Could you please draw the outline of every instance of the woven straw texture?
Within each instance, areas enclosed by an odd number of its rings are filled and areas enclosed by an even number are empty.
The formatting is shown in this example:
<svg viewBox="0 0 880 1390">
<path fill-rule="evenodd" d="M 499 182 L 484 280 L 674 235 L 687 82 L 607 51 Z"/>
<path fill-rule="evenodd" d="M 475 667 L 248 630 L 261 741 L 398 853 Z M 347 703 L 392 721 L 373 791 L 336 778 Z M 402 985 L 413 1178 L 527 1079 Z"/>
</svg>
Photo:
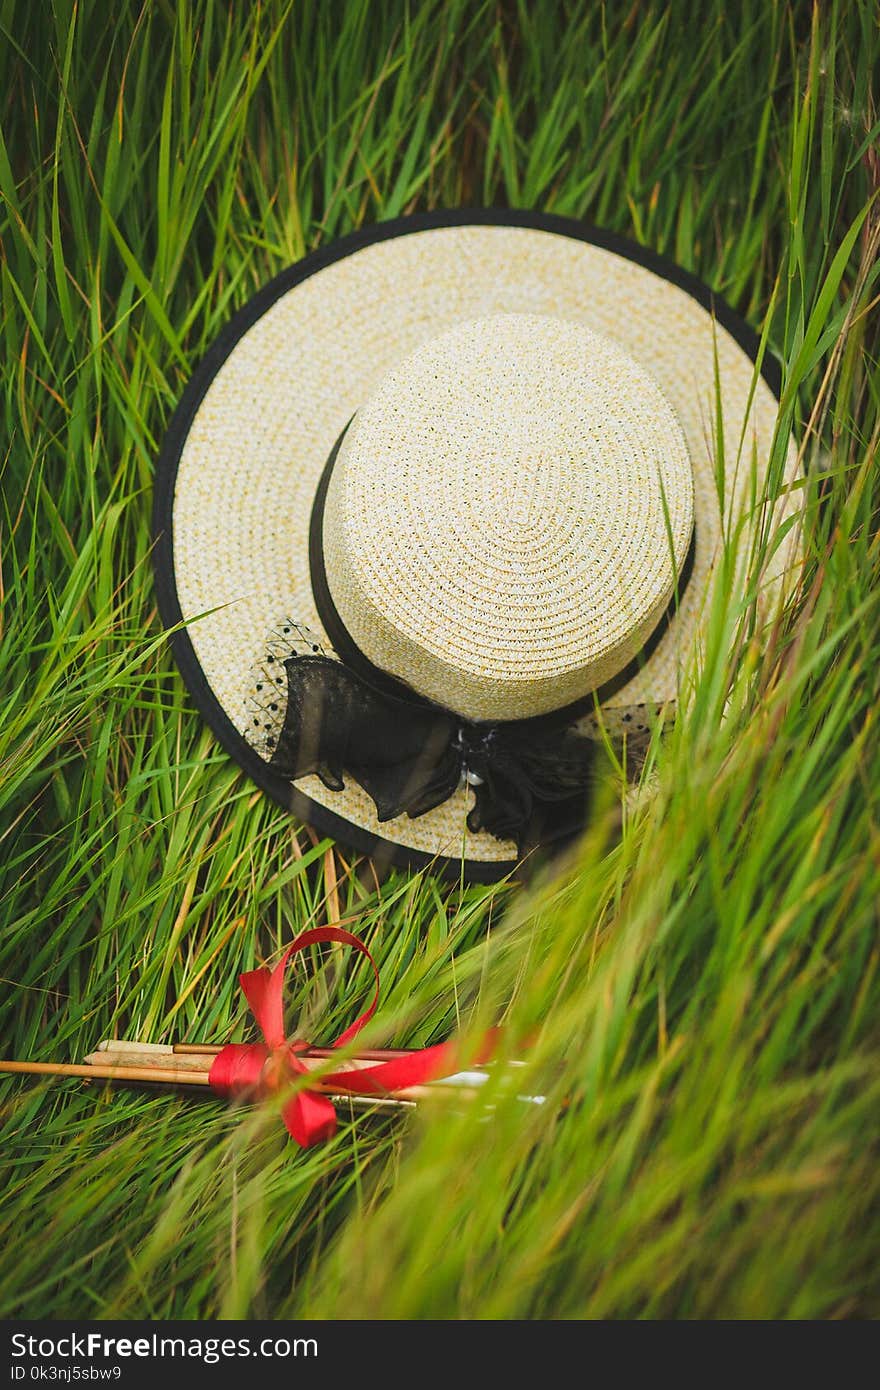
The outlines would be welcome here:
<svg viewBox="0 0 880 1390">
<path fill-rule="evenodd" d="M 319 270 L 278 299 L 239 340 L 214 377 L 192 421 L 180 457 L 173 504 L 174 580 L 195 655 L 216 698 L 244 738 L 252 728 L 253 684 L 273 634 L 292 621 L 330 653 L 309 584 L 308 530 L 315 490 L 332 445 L 355 412 L 364 410 L 346 453 L 353 493 L 346 498 L 347 469 L 325 524 L 330 585 L 362 649 L 413 676 L 416 657 L 424 657 L 423 689 L 442 699 L 442 680 L 456 678 L 455 700 L 468 709 L 493 683 L 515 687 L 539 708 L 567 703 L 547 692 L 554 672 L 575 688 L 622 661 L 668 598 L 672 560 L 667 533 L 658 547 L 652 500 L 631 504 L 646 507 L 644 593 L 619 594 L 625 561 L 612 544 L 602 565 L 605 601 L 597 604 L 582 562 L 574 570 L 591 611 L 604 616 L 595 641 L 567 626 L 576 594 L 573 584 L 549 631 L 536 621 L 530 651 L 527 626 L 539 607 L 505 574 L 504 597 L 517 596 L 516 645 L 496 638 L 481 686 L 477 636 L 489 614 L 489 552 L 505 561 L 529 545 L 529 518 L 541 513 L 540 534 L 550 564 L 565 570 L 566 528 L 590 513 L 599 527 L 614 513 L 614 489 L 658 469 L 667 487 L 676 562 L 687 544 L 691 507 L 697 531 L 692 574 L 676 617 L 638 671 L 603 704 L 603 720 L 632 728 L 676 699 L 680 666 L 694 652 L 722 527 L 714 452 L 717 365 L 725 456 L 723 479 L 724 525 L 747 505 L 754 480 L 751 460 L 767 460 L 778 404 L 748 355 L 687 292 L 626 257 L 559 233 L 514 226 L 466 225 L 416 231 L 370 244 Z M 367 475 L 376 441 L 387 438 L 397 372 L 421 348 L 404 373 L 412 391 L 428 392 L 428 364 L 447 350 L 437 339 L 455 329 L 464 356 L 475 353 L 474 322 L 499 315 L 531 315 L 567 321 L 557 350 L 537 323 L 529 354 L 532 371 L 539 365 L 541 419 L 518 413 L 520 469 L 498 461 L 505 428 L 501 415 L 483 437 L 491 440 L 493 477 L 471 464 L 471 502 L 463 533 L 454 534 L 437 498 L 445 476 L 465 498 L 469 478 L 463 461 L 430 457 L 432 510 L 399 478 L 400 454 L 385 460 L 373 485 Z M 464 787 L 433 813 L 378 824 L 372 802 L 353 781 L 337 793 L 310 776 L 296 785 L 309 796 L 358 828 L 426 854 L 498 863 L 516 859 L 516 846 L 465 829 L 473 794 Z M 389 603 L 379 557 L 409 501 L 419 508 L 406 518 L 406 537 L 423 536 L 431 551 L 419 561 L 426 583 L 404 623 L 400 603 L 391 609 L 398 648 L 389 647 Z M 596 413 L 604 402 L 634 450 L 620 449 L 615 477 L 599 476 Z M 455 566 L 459 622 L 434 624 L 430 616 L 446 561 Z M 564 343 L 591 349 L 570 369 L 585 391 L 579 407 L 574 387 L 553 394 L 553 364 Z M 464 561 L 476 538 L 477 512 L 486 517 L 490 539 L 471 581 Z M 567 428 L 584 476 L 574 480 L 565 449 L 552 449 Z M 645 514 L 621 514 L 620 540 L 630 544 Z M 406 410 L 400 437 L 415 445 L 418 421 Z M 506 354 L 498 353 L 496 373 L 512 372 Z M 790 447 L 787 478 L 797 474 L 794 446 Z M 508 331 L 517 337 L 523 322 L 508 320 Z M 777 552 L 780 572 L 791 552 Z M 371 609 L 385 620 L 370 626 Z"/>
<path fill-rule="evenodd" d="M 469 719 L 520 719 L 563 707 L 595 689 L 634 658 L 669 602 L 692 535 L 693 492 L 688 449 L 673 412 L 650 377 L 619 347 L 574 322 L 532 315 L 500 315 L 472 321 L 427 342 L 389 374 L 349 427 L 335 466 L 325 509 L 324 548 L 330 593 L 348 631 L 372 663 Z"/>
</svg>

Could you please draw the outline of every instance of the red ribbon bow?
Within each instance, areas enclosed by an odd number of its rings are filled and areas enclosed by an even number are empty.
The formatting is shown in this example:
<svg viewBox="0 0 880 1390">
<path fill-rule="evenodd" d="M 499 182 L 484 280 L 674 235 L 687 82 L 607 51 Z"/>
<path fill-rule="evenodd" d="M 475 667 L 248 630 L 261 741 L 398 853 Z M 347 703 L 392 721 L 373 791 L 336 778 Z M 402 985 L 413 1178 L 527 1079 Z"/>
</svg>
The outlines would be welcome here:
<svg viewBox="0 0 880 1390">
<path fill-rule="evenodd" d="M 293 942 L 274 969 L 265 967 L 240 975 L 240 984 L 265 1039 L 265 1044 L 229 1044 L 220 1051 L 210 1068 L 209 1081 L 216 1093 L 227 1096 L 248 1092 L 266 1095 L 294 1074 L 311 1075 L 298 1056 L 309 1045 L 301 1040 L 287 1042 L 283 1019 L 284 975 L 288 960 L 311 945 L 333 941 L 350 946 L 369 960 L 375 979 L 375 991 L 370 1005 L 330 1046 L 340 1049 L 353 1039 L 373 1016 L 379 1002 L 380 984 L 378 969 L 367 947 L 358 937 L 340 928 L 328 927 L 304 931 Z M 455 1071 L 456 1046 L 446 1043 L 413 1052 L 370 1067 L 321 1075 L 320 1082 L 338 1092 L 381 1096 Z M 299 1089 L 283 1107 L 282 1114 L 287 1131 L 300 1146 L 307 1147 L 332 1137 L 336 1128 L 336 1112 L 330 1099 L 313 1088 Z"/>
</svg>

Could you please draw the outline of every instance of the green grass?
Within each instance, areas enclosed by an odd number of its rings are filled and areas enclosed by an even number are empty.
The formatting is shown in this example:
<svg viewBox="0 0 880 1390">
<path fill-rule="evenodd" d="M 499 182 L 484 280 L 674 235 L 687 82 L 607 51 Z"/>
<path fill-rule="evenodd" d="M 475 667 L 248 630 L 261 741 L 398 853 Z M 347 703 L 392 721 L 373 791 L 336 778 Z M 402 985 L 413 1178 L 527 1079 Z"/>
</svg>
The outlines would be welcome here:
<svg viewBox="0 0 880 1390">
<path fill-rule="evenodd" d="M 880 69 L 877 17 L 871 3 L 702 5 L 564 3 L 175 4 L 107 5 L 0 2 L 0 295 L 2 299 L 2 645 L 0 649 L 0 1052 L 72 1060 L 112 1031 L 151 1040 L 250 1036 L 235 977 L 308 925 L 354 914 L 381 967 L 384 995 L 372 1038 L 415 1045 L 504 1019 L 512 1052 L 530 1038 L 528 1083 L 553 1103 L 529 1108 L 501 1096 L 491 1122 L 475 1112 L 343 1123 L 336 1141 L 304 1155 L 286 1144 L 276 1115 L 62 1084 L 0 1084 L 2 1316 L 876 1316 L 880 1249 L 878 900 L 880 896 L 878 515 L 880 157 L 873 77 Z M 804 573 L 772 631 L 759 630 L 755 589 L 721 591 L 690 708 L 648 760 L 653 793 L 622 811 L 622 779 L 611 771 L 592 826 L 577 851 L 526 886 L 465 889 L 397 871 L 384 879 L 286 818 L 251 789 L 205 732 L 176 673 L 157 619 L 149 563 L 150 480 L 164 425 L 195 363 L 234 309 L 284 265 L 351 228 L 416 209 L 465 203 L 528 206 L 594 220 L 668 254 L 709 282 L 760 328 L 785 366 L 782 430 L 795 429 L 807 468 Z M 336 957 L 299 982 L 288 1007 L 316 1035 L 329 1038 L 363 1006 L 368 974 Z"/>
</svg>

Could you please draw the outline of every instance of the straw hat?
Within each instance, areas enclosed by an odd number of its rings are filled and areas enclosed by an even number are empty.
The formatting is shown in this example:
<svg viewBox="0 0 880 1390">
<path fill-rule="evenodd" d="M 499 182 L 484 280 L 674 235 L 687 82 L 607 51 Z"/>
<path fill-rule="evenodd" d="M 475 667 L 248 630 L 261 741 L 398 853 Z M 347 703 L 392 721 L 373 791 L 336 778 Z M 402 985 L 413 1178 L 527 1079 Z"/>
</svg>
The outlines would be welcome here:
<svg viewBox="0 0 880 1390">
<path fill-rule="evenodd" d="M 195 372 L 169 428 L 157 470 L 154 522 L 158 598 L 177 658 L 193 697 L 226 750 L 280 803 L 353 848 L 413 865 L 435 864 L 486 882 L 510 871 L 528 847 L 573 832 L 587 813 L 592 751 L 600 730 L 638 736 L 674 710 L 682 666 L 696 649 L 724 526 L 746 556 L 751 530 L 728 525 L 760 498 L 778 409 L 776 363 L 757 369 L 758 339 L 695 277 L 635 245 L 566 219 L 511 211 L 457 211 L 407 218 L 356 233 L 306 258 L 266 286 L 234 318 Z M 796 477 L 796 455 L 790 447 L 785 482 Z"/>
</svg>

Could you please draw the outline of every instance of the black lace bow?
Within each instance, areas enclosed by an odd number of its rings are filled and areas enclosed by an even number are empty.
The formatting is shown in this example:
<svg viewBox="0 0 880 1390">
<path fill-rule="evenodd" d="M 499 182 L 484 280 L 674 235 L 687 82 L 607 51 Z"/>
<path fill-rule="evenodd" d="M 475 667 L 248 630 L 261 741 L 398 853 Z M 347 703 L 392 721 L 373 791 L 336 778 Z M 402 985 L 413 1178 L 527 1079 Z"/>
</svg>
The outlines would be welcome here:
<svg viewBox="0 0 880 1390">
<path fill-rule="evenodd" d="M 285 718 L 269 763 L 290 781 L 316 773 L 330 790 L 344 790 L 346 773 L 373 799 L 380 823 L 405 813 L 416 818 L 444 803 L 464 780 L 474 789 L 475 803 L 467 817 L 471 832 L 485 830 L 500 839 L 516 841 L 520 848 L 575 832 L 582 824 L 593 761 L 593 743 L 542 718 L 493 724 L 469 722 L 417 696 L 403 698 L 378 690 L 344 664 L 321 655 L 297 655 L 285 660 L 288 699 Z"/>
</svg>

